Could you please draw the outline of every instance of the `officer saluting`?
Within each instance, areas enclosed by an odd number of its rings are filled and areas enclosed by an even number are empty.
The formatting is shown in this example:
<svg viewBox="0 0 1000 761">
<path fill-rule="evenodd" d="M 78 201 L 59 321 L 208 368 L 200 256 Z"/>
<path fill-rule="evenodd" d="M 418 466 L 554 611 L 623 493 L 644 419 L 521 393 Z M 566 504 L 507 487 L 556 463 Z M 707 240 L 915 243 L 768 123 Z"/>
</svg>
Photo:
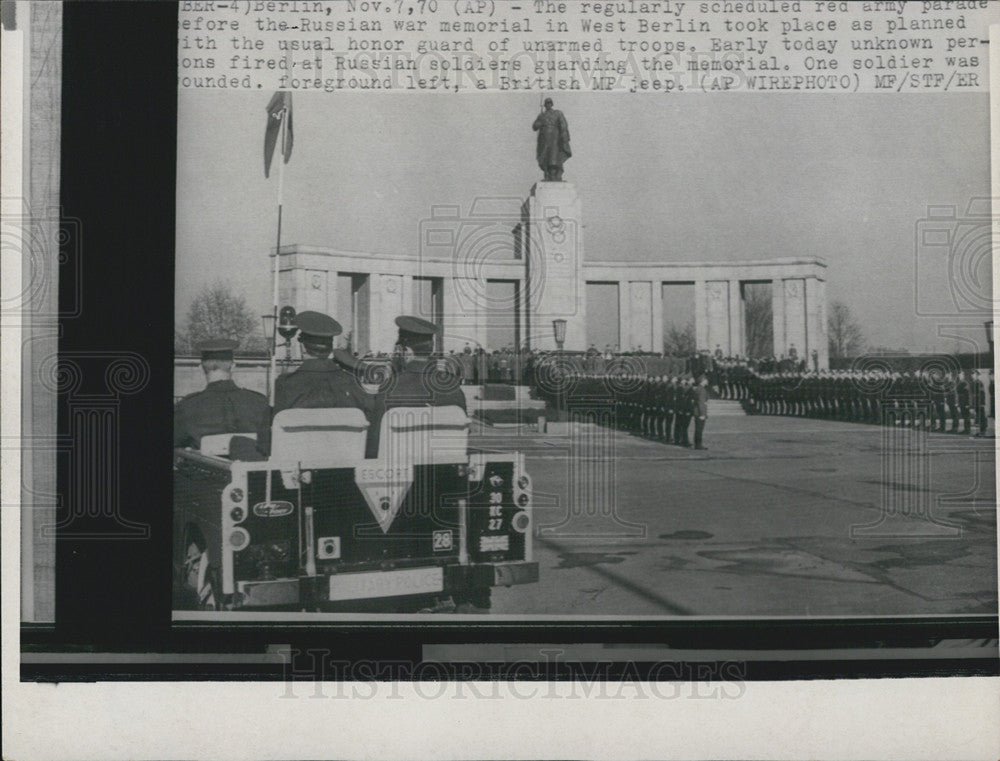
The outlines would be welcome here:
<svg viewBox="0 0 1000 761">
<path fill-rule="evenodd" d="M 348 373 L 329 357 L 332 352 L 333 338 L 342 332 L 341 326 L 332 318 L 319 312 L 307 311 L 295 316 L 295 324 L 299 331 L 298 339 L 302 346 L 304 358 L 300 366 L 292 372 L 278 377 L 275 384 L 275 396 L 274 415 L 289 408 L 355 408 L 364 410 L 366 406 L 363 392 L 352 374 Z"/>
<path fill-rule="evenodd" d="M 385 408 L 409 406 L 457 406 L 466 411 L 466 398 L 460 387 L 460 378 L 441 377 L 430 358 L 433 351 L 434 337 L 438 331 L 438 326 L 427 320 L 412 316 L 400 316 L 394 320 L 399 329 L 397 345 L 403 348 L 396 369 L 397 375 L 395 384 L 390 388 L 385 397 Z"/>
<path fill-rule="evenodd" d="M 429 359 L 433 351 L 433 339 L 438 330 L 434 323 L 414 316 L 399 316 L 395 321 L 399 331 L 394 358 L 394 380 L 388 386 L 387 390 L 377 395 L 376 410 L 372 416 L 368 447 L 369 457 L 373 457 L 378 452 L 381 419 L 386 409 L 402 407 L 432 407 L 457 406 L 466 412 L 466 402 L 459 377 L 439 373 L 433 361 Z"/>
<path fill-rule="evenodd" d="M 199 447 L 201 438 L 208 435 L 230 433 L 234 434 L 255 432 L 270 422 L 270 412 L 266 397 L 256 392 L 238 387 L 231 379 L 234 357 L 237 342 L 227 339 L 212 339 L 197 346 L 201 356 L 201 365 L 208 384 L 204 390 L 184 397 L 175 407 L 174 422 L 174 447 Z"/>
</svg>

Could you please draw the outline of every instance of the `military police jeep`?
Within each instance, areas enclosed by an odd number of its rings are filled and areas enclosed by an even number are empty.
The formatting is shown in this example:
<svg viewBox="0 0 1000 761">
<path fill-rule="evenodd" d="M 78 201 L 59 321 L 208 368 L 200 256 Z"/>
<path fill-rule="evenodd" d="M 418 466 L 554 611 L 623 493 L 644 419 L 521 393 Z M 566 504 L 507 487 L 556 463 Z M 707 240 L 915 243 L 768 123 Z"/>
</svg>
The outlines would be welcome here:
<svg viewBox="0 0 1000 761">
<path fill-rule="evenodd" d="M 460 407 L 404 407 L 387 410 L 381 421 L 377 458 L 364 459 L 368 422 L 358 409 L 289 409 L 275 416 L 270 459 L 262 462 L 237 461 L 229 456 L 230 435 L 204 437 L 199 450 L 177 449 L 174 458 L 175 607 L 195 609 L 417 612 L 442 610 L 479 611 L 489 608 L 491 587 L 537 582 L 539 566 L 532 559 L 532 489 L 521 454 L 467 453 L 468 420 Z"/>
</svg>

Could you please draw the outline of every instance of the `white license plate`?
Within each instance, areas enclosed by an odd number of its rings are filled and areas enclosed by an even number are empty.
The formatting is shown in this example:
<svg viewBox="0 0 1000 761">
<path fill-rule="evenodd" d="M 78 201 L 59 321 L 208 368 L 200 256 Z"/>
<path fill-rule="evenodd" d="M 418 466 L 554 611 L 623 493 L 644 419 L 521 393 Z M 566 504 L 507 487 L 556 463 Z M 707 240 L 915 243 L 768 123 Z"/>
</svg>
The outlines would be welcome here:
<svg viewBox="0 0 1000 761">
<path fill-rule="evenodd" d="M 443 569 L 438 567 L 379 572 L 330 575 L 329 601 L 333 601 L 439 592 L 443 590 Z"/>
</svg>

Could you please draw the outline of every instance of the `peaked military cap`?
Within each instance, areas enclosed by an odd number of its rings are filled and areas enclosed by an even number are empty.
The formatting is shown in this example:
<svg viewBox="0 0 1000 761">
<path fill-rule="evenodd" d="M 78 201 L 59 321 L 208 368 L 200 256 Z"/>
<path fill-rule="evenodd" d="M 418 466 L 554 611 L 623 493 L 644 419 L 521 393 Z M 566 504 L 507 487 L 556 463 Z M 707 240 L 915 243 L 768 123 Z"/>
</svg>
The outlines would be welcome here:
<svg viewBox="0 0 1000 761">
<path fill-rule="evenodd" d="M 313 311 L 306 311 L 296 315 L 294 322 L 300 331 L 300 340 L 317 340 L 322 342 L 331 341 L 333 337 L 340 335 L 343 331 L 342 326 L 335 320 L 327 315 Z"/>
<path fill-rule="evenodd" d="M 401 332 L 411 333 L 422 336 L 428 336 L 436 334 L 439 331 L 437 325 L 425 319 L 413 316 L 404 315 L 396 318 L 395 321 Z"/>
<path fill-rule="evenodd" d="M 233 360 L 235 350 L 238 346 L 238 342 L 234 340 L 222 338 L 212 338 L 198 344 L 196 348 L 201 355 L 201 360 Z"/>
<path fill-rule="evenodd" d="M 398 342 L 404 346 L 411 348 L 415 351 L 430 353 L 433 347 L 433 337 L 438 331 L 438 326 L 428 320 L 413 316 L 404 315 L 396 318 L 395 322 L 399 329 L 399 335 Z"/>
</svg>

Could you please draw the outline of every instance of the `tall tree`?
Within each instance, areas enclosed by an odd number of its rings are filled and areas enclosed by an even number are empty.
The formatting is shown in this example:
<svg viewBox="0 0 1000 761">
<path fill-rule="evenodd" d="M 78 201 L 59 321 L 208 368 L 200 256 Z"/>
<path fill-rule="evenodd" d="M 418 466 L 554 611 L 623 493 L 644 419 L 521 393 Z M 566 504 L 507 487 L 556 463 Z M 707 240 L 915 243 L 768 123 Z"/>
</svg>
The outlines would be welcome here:
<svg viewBox="0 0 1000 761">
<path fill-rule="evenodd" d="M 755 284 L 747 284 L 744 288 L 744 311 L 746 346 L 746 356 L 760 358 L 773 356 L 774 352 L 773 329 L 773 308 L 769 285 L 757 288 Z"/>
<path fill-rule="evenodd" d="M 213 338 L 225 338 L 237 341 L 241 349 L 258 349 L 261 342 L 255 335 L 259 321 L 247 304 L 244 295 L 235 293 L 227 282 L 218 281 L 204 287 L 193 300 L 188 311 L 185 330 L 181 337 L 191 351 L 201 342 Z"/>
<path fill-rule="evenodd" d="M 865 351 L 867 342 L 862 329 L 854 317 L 849 307 L 841 301 L 834 301 L 830 306 L 828 318 L 828 332 L 829 354 L 831 359 L 851 358 L 857 356 Z"/>
</svg>

